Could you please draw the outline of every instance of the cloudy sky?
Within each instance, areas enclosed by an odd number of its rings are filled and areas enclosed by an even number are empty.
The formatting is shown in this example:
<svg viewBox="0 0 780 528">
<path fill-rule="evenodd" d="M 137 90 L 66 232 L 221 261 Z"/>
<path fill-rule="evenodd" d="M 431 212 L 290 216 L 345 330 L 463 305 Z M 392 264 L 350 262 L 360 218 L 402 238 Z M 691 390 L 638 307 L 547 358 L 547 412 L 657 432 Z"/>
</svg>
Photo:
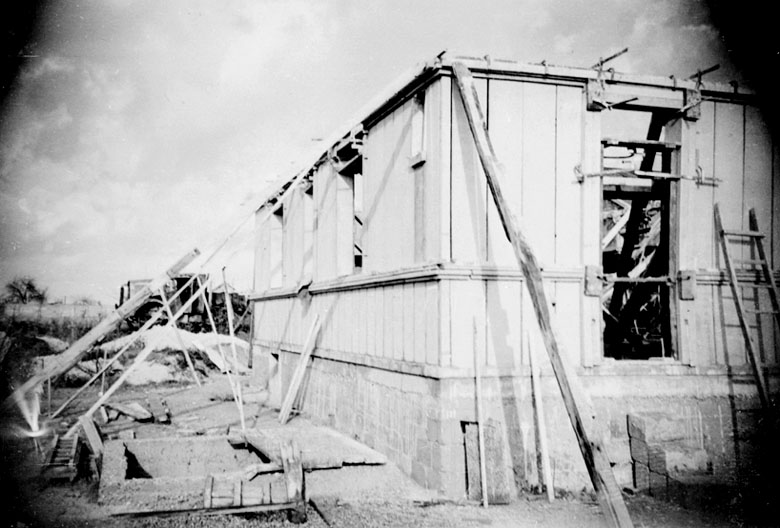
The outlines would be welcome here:
<svg viewBox="0 0 780 528">
<path fill-rule="evenodd" d="M 73 0 L 43 5 L 25 46 L 5 52 L 21 58 L 21 68 L 6 91 L 0 119 L 0 285 L 18 275 L 33 275 L 55 297 L 88 296 L 111 303 L 124 280 L 156 275 L 192 247 L 204 247 L 237 218 L 243 217 L 266 184 L 295 168 L 297 159 L 353 116 L 354 111 L 404 71 L 444 49 L 523 61 L 585 66 L 628 45 L 631 51 L 611 64 L 619 71 L 684 76 L 719 62 L 723 66 L 711 79 L 726 80 L 740 77 L 705 6 L 697 0 L 566 1 L 516 0 L 470 2 L 451 0 L 314 1 L 186 0 Z M 242 264 L 228 263 L 228 271 L 240 285 Z"/>
</svg>

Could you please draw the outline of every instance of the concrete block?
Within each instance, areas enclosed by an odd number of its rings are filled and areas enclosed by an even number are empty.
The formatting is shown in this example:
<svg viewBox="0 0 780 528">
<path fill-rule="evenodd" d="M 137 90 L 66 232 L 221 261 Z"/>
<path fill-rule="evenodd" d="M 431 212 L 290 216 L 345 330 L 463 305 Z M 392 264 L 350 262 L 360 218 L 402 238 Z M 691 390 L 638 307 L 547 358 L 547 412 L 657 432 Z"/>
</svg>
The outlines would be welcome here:
<svg viewBox="0 0 780 528">
<path fill-rule="evenodd" d="M 649 444 L 670 441 L 681 440 L 685 438 L 686 427 L 685 426 L 685 419 L 680 417 L 671 415 L 665 412 L 645 412 L 641 413 L 632 413 L 628 415 L 628 429 L 629 437 L 642 440 Z"/>
<path fill-rule="evenodd" d="M 624 438 L 625 439 L 614 439 L 606 444 L 606 448 L 610 461 L 615 464 L 624 463 L 629 463 L 632 461 L 632 457 L 628 439 Z"/>
<path fill-rule="evenodd" d="M 418 483 L 424 486 L 426 485 L 427 475 L 427 470 L 425 466 L 416 461 L 413 460 L 411 470 L 411 477 Z"/>
<path fill-rule="evenodd" d="M 648 447 L 646 443 L 642 439 L 635 437 L 631 437 L 629 442 L 630 446 L 630 453 L 632 460 L 639 463 L 648 466 Z"/>
<path fill-rule="evenodd" d="M 647 465 L 640 463 L 635 461 L 632 465 L 633 467 L 633 479 L 634 487 L 641 490 L 647 490 L 650 486 L 650 482 L 649 469 Z"/>
<path fill-rule="evenodd" d="M 668 479 L 667 475 L 657 473 L 651 470 L 649 473 L 649 491 L 651 496 L 664 500 L 667 500 L 667 484 Z"/>
<path fill-rule="evenodd" d="M 633 471 L 631 463 L 621 463 L 613 466 L 612 469 L 615 479 L 619 487 L 629 486 L 633 486 Z"/>
<path fill-rule="evenodd" d="M 426 435 L 429 441 L 434 442 L 441 442 L 442 430 L 441 421 L 437 419 L 431 418 L 427 418 L 426 431 Z"/>
<path fill-rule="evenodd" d="M 694 472 L 703 472 L 707 470 L 709 458 L 703 449 L 690 447 L 680 442 L 672 442 L 661 445 L 657 444 L 648 445 L 648 465 L 652 471 L 662 474 L 682 474 Z"/>
</svg>

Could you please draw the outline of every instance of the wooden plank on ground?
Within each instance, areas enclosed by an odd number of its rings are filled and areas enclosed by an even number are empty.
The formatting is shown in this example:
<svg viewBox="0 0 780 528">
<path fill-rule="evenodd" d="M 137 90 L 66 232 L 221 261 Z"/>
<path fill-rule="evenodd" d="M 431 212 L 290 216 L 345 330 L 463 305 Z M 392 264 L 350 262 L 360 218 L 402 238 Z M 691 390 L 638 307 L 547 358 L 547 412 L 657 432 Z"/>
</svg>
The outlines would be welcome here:
<svg viewBox="0 0 780 528">
<path fill-rule="evenodd" d="M 288 391 L 282 404 L 279 416 L 279 420 L 282 424 L 286 423 L 292 410 L 293 403 L 297 397 L 298 391 L 311 355 L 317 343 L 317 339 L 321 326 L 319 314 L 316 314 L 305 344 L 302 350 L 298 363 L 292 377 Z"/>
<path fill-rule="evenodd" d="M 471 73 L 463 64 L 456 62 L 452 65 L 458 90 L 490 189 L 499 211 L 506 234 L 513 246 L 516 258 L 524 274 L 535 312 L 572 426 L 577 437 L 584 460 L 603 511 L 609 525 L 619 527 L 633 527 L 632 522 L 611 468 L 603 443 L 596 433 L 595 418 L 590 403 L 573 370 L 559 348 L 559 341 L 552 326 L 548 303 L 542 281 L 540 269 L 535 256 L 518 225 L 511 208 L 506 202 L 502 194 L 503 174 L 490 142 Z"/>
<path fill-rule="evenodd" d="M 78 421 L 84 432 L 93 454 L 98 457 L 102 456 L 103 450 L 103 441 L 92 418 L 88 416 L 81 416 Z"/>
<path fill-rule="evenodd" d="M 104 406 L 141 422 L 153 420 L 153 414 L 139 403 L 137 402 L 106 402 Z"/>
</svg>

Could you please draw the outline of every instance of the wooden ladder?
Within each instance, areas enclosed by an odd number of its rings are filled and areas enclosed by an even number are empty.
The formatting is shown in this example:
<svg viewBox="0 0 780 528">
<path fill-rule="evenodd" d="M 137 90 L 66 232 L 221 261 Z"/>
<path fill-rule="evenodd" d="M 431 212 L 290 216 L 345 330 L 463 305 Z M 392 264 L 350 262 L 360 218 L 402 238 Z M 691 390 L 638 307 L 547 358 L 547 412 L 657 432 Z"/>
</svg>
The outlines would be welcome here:
<svg viewBox="0 0 780 528">
<path fill-rule="evenodd" d="M 755 209 L 751 208 L 749 212 L 749 231 L 724 230 L 718 204 L 715 204 L 714 213 L 717 233 L 722 247 L 727 271 L 736 306 L 738 316 L 749 358 L 753 369 L 762 406 L 767 411 L 771 405 L 769 397 L 768 386 L 760 356 L 750 335 L 746 314 L 751 313 L 761 314 L 766 313 L 774 313 L 774 318 L 780 329 L 780 306 L 777 288 L 773 274 L 767 259 L 763 242 L 764 235 L 759 229 Z M 749 310 L 745 308 L 741 293 L 743 286 L 755 289 L 768 288 L 772 306 L 772 310 Z M 729 252 L 729 239 L 741 239 L 751 242 L 751 247 L 755 247 L 758 259 L 733 259 Z M 765 282 L 739 282 L 734 262 L 760 267 Z"/>
</svg>

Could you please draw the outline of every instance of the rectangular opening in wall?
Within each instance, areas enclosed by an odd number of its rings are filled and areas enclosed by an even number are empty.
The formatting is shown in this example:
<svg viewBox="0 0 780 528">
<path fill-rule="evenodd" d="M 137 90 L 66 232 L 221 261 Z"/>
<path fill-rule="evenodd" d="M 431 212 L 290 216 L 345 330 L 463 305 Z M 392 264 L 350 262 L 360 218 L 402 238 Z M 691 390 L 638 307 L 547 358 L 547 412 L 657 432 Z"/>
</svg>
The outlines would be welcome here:
<svg viewBox="0 0 780 528">
<path fill-rule="evenodd" d="M 366 133 L 361 130 L 353 132 L 334 148 L 333 158 L 336 171 L 341 176 L 339 188 L 341 192 L 337 207 L 342 211 L 339 215 L 339 229 L 341 233 L 350 233 L 351 261 L 349 265 L 353 274 L 362 271 L 364 255 L 362 247 L 363 215 L 363 143 Z M 341 269 L 342 274 L 350 271 Z"/>
<path fill-rule="evenodd" d="M 667 120 L 666 114 L 634 111 L 615 111 L 618 119 L 604 120 L 602 145 L 601 258 L 604 285 L 602 295 L 604 357 L 619 359 L 676 358 L 676 352 L 676 260 L 677 188 L 679 176 L 674 170 L 679 164 L 679 145 L 663 141 L 663 127 Z M 646 139 L 635 139 L 637 131 L 644 128 Z"/>
<path fill-rule="evenodd" d="M 489 503 L 494 504 L 505 504 L 509 502 L 512 495 L 513 485 L 507 477 L 504 450 L 500 433 L 501 429 L 499 424 L 493 420 L 488 419 L 483 425 L 486 473 L 487 473 L 487 492 Z M 466 495 L 471 500 L 482 500 L 482 485 L 479 452 L 479 426 L 476 422 L 461 421 L 461 429 L 464 447 L 465 463 Z"/>
</svg>

